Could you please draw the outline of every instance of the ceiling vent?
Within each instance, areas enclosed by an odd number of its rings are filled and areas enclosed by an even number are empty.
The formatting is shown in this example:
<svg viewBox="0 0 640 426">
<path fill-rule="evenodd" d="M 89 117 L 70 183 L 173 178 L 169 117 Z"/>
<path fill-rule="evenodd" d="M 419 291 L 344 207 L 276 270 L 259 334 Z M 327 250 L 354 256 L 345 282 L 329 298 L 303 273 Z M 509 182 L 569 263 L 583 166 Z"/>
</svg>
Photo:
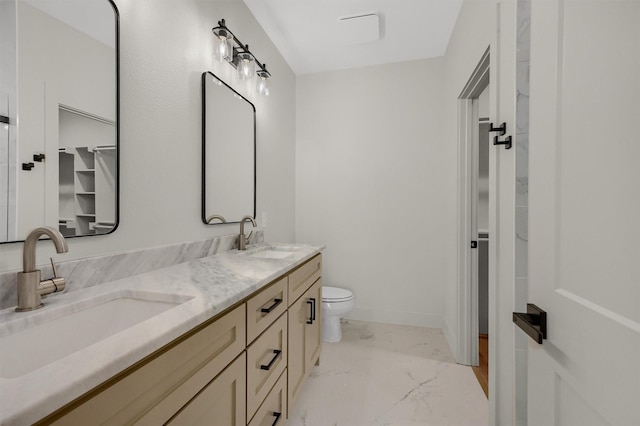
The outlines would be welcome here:
<svg viewBox="0 0 640 426">
<path fill-rule="evenodd" d="M 377 41 L 380 39 L 380 29 L 379 16 L 376 14 L 364 14 L 360 15 L 339 18 L 338 25 L 341 34 L 345 43 L 351 45 L 367 43 Z"/>
</svg>

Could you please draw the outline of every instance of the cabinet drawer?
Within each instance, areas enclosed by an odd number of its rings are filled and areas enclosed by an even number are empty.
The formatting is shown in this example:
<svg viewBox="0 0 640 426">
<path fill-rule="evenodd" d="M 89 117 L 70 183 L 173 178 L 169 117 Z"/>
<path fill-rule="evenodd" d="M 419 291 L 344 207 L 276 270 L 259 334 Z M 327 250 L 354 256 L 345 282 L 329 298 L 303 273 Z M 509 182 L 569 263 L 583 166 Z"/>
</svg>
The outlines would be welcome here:
<svg viewBox="0 0 640 426">
<path fill-rule="evenodd" d="M 213 425 L 220 426 L 244 426 L 246 422 L 244 400 L 246 373 L 245 366 L 246 358 L 244 353 L 209 384 L 170 420 L 166 425 L 179 426 L 209 426 Z"/>
<path fill-rule="evenodd" d="M 286 367 L 287 359 L 287 315 L 283 314 L 257 339 L 247 348 L 247 418 L 251 418 L 254 414 L 265 398 Z"/>
<path fill-rule="evenodd" d="M 184 338 L 125 376 L 63 410 L 44 420 L 42 424 L 69 425 L 92 424 L 128 424 L 155 425 L 164 423 L 243 351 L 246 345 L 245 329 L 246 313 L 245 304 L 237 308 Z"/>
<path fill-rule="evenodd" d="M 322 258 L 321 254 L 319 254 L 301 266 L 289 274 L 289 303 L 292 304 L 321 276 Z"/>
<path fill-rule="evenodd" d="M 287 298 L 287 286 L 288 278 L 285 276 L 268 287 L 247 301 L 247 342 L 250 343 L 265 330 L 281 315 L 286 311 L 288 305 Z"/>
<path fill-rule="evenodd" d="M 287 410 L 287 371 L 285 369 L 271 391 L 269 393 L 251 421 L 248 426 L 284 426 Z"/>
</svg>

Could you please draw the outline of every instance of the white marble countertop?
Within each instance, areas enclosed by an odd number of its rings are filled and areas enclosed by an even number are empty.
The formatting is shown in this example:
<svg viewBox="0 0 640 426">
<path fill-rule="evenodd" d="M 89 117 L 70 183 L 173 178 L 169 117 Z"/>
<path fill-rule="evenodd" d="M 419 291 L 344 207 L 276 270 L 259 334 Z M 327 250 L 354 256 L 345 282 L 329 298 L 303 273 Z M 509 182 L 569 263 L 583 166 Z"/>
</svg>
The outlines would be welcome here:
<svg viewBox="0 0 640 426">
<path fill-rule="evenodd" d="M 46 297 L 44 309 L 26 313 L 15 313 L 12 308 L 0 311 L 0 337 L 8 335 L 18 327 L 23 328 L 25 321 L 36 325 L 45 316 L 56 310 L 63 312 L 71 305 L 81 306 L 82 302 L 116 291 L 146 292 L 168 300 L 186 301 L 136 325 L 118 332 L 68 356 L 15 378 L 0 377 L 0 425 L 17 425 L 32 424 L 88 391 L 259 289 L 284 273 L 319 253 L 324 247 L 301 245 L 263 243 L 250 247 L 244 252 L 235 250 L 179 264 L 89 288 Z M 285 251 L 288 246 L 296 248 L 294 253 L 281 259 L 255 257 L 251 255 L 273 246 Z M 23 351 L 41 351 L 37 341 Z M 0 348 L 0 363 L 3 356 Z"/>
</svg>

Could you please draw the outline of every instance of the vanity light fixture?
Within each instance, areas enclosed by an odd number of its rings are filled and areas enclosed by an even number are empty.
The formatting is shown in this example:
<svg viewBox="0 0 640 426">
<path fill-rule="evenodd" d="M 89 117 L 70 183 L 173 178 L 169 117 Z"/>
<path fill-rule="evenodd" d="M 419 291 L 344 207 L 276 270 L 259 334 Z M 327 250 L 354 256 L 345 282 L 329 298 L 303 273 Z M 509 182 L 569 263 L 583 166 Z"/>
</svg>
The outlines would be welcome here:
<svg viewBox="0 0 640 426">
<path fill-rule="evenodd" d="M 257 72 L 258 80 L 257 78 L 256 90 L 258 93 L 265 96 L 269 96 L 269 80 L 270 74 L 265 70 L 258 70 Z"/>
<path fill-rule="evenodd" d="M 242 52 L 237 54 L 238 59 L 237 68 L 238 74 L 241 80 L 246 80 L 250 79 L 253 75 L 254 71 L 254 58 L 250 51 Z"/>
<path fill-rule="evenodd" d="M 223 25 L 221 27 L 217 27 L 212 30 L 215 36 L 214 39 L 214 56 L 219 62 L 230 61 L 233 59 L 233 36 L 231 32 L 227 30 L 224 26 L 224 20 L 222 20 Z"/>
<path fill-rule="evenodd" d="M 259 94 L 269 96 L 269 84 L 268 80 L 271 76 L 264 63 L 261 63 L 251 52 L 248 45 L 244 44 L 226 27 L 225 20 L 221 19 L 218 23 L 218 26 L 212 29 L 214 36 L 214 56 L 221 62 L 227 62 L 236 69 L 241 80 L 250 80 L 256 74 L 256 90 Z"/>
</svg>

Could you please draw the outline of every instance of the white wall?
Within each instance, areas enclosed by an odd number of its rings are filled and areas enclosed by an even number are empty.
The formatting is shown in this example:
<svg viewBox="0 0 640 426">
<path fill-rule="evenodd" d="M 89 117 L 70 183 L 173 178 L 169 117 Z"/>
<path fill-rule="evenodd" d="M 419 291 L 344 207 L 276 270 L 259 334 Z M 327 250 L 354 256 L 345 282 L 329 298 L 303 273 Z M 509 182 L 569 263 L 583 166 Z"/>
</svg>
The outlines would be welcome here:
<svg viewBox="0 0 640 426">
<path fill-rule="evenodd" d="M 443 162 L 445 130 L 443 126 L 444 63 L 442 58 L 438 58 L 341 71 L 299 76 L 297 84 L 296 213 L 296 241 L 327 245 L 323 261 L 323 284 L 339 286 L 353 290 L 356 298 L 356 308 L 349 318 L 385 322 L 441 327 L 444 311 L 446 280 L 453 278 L 446 268 L 456 265 L 446 260 L 446 239 L 455 239 L 455 204 L 447 203 L 442 181 L 450 168 L 455 172 L 455 157 Z"/>
<path fill-rule="evenodd" d="M 264 237 L 272 241 L 292 241 L 294 237 L 295 76 L 241 1 L 161 0 L 115 0 L 120 12 L 121 63 L 121 152 L 120 225 L 114 234 L 69 240 L 69 254 L 56 255 L 49 242 L 39 244 L 38 263 L 44 263 L 50 255 L 61 261 L 114 252 L 237 233 L 237 225 L 205 226 L 200 220 L 201 198 L 201 95 L 200 79 L 202 71 L 211 70 L 255 103 L 257 111 L 258 147 L 258 212 L 266 211 L 270 215 Z M 211 29 L 222 18 L 226 18 L 227 24 L 269 68 L 273 76 L 271 96 L 266 98 L 254 95 L 253 89 L 232 78 L 230 65 L 217 63 L 213 58 Z M 0 272 L 20 268 L 22 244 L 0 244 Z"/>
<path fill-rule="evenodd" d="M 457 215 L 458 179 L 458 123 L 457 100 L 478 63 L 492 41 L 495 30 L 489 23 L 494 22 L 495 2 L 487 0 L 467 0 L 463 4 L 444 58 L 445 84 L 442 106 L 444 113 L 442 125 L 444 132 L 442 161 L 450 166 L 441 177 L 441 186 L 444 196 L 444 204 L 453 208 L 453 216 Z M 457 220 L 443 223 L 443 232 L 447 237 L 442 246 L 447 274 L 443 280 L 445 284 L 445 334 L 454 354 L 458 354 L 457 339 L 459 333 L 458 314 L 458 305 L 459 301 L 457 267 Z"/>
</svg>

